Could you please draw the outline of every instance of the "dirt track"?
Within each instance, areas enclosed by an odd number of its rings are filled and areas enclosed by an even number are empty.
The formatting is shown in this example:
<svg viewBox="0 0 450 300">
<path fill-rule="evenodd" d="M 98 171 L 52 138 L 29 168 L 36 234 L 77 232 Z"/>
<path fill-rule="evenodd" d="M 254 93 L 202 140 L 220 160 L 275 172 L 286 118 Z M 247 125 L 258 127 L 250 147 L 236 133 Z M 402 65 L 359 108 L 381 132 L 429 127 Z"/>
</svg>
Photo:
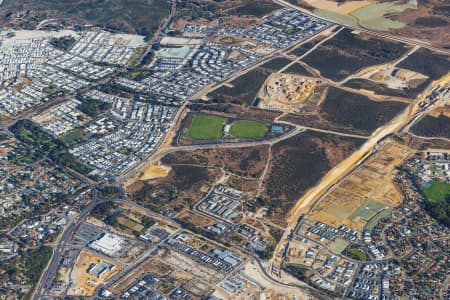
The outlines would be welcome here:
<svg viewBox="0 0 450 300">
<path fill-rule="evenodd" d="M 306 192 L 297 202 L 290 212 L 287 219 L 288 224 L 282 238 L 276 248 L 275 253 L 280 253 L 283 247 L 287 244 L 289 235 L 296 226 L 300 217 L 301 216 L 311 210 L 315 203 L 317 203 L 332 187 L 349 174 L 358 166 L 368 158 L 376 148 L 379 142 L 391 134 L 400 130 L 414 118 L 419 109 L 417 103 L 409 106 L 399 115 L 386 125 L 376 130 L 366 142 L 362 145 L 360 149 L 355 152 L 327 173 L 317 185 Z M 280 265 L 280 257 L 276 255 L 273 264 Z"/>
</svg>

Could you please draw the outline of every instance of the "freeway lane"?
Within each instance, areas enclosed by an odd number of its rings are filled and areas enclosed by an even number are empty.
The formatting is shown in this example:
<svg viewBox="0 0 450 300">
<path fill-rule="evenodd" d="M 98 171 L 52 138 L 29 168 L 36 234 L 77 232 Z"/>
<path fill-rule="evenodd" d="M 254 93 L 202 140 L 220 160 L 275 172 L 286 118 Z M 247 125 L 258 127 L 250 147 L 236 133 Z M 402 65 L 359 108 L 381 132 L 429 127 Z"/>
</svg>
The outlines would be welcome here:
<svg viewBox="0 0 450 300">
<path fill-rule="evenodd" d="M 279 267 L 284 259 L 283 251 L 287 246 L 289 242 L 291 234 L 294 231 L 301 216 L 311 211 L 314 207 L 330 190 L 341 182 L 370 157 L 376 150 L 379 143 L 389 136 L 406 128 L 421 116 L 426 114 L 439 104 L 431 105 L 425 110 L 420 109 L 419 103 L 438 82 L 435 82 L 428 87 L 427 92 L 422 93 L 424 96 L 419 98 L 391 121 L 387 124 L 377 129 L 361 147 L 355 152 L 327 173 L 316 186 L 309 189 L 296 203 L 289 213 L 287 221 L 288 224 L 284 233 L 274 252 L 275 254 L 271 264 L 272 265 Z"/>
<path fill-rule="evenodd" d="M 53 256 L 46 270 L 43 274 L 35 292 L 34 299 L 41 299 L 46 294 L 57 271 L 58 266 L 65 248 L 68 242 L 76 229 L 96 205 L 105 201 L 94 201 L 75 219 L 66 227 L 57 245 Z M 299 202 L 292 212 L 288 219 L 290 226 L 295 226 L 298 214 L 302 212 L 309 204 L 319 199 L 323 192 L 327 190 L 335 184 L 337 179 L 345 175 L 349 170 L 345 164 L 339 166 L 323 179 L 324 184 L 316 189 L 309 191 L 303 200 Z M 380 141 L 403 125 L 409 120 L 409 116 L 413 115 L 413 111 L 404 115 L 404 120 L 402 115 L 398 122 L 391 123 L 389 127 L 379 129 L 364 145 L 361 149 L 356 152 L 346 161 L 347 165 L 358 165 L 366 158 L 371 155 L 372 151 Z M 157 160 L 169 153 L 186 150 L 208 149 L 218 147 L 225 148 L 248 147 L 264 144 L 271 144 L 292 137 L 306 129 L 297 126 L 294 130 L 276 139 L 256 142 L 251 142 L 232 144 L 213 144 L 175 147 L 170 147 L 148 158 L 148 160 L 153 161 Z M 436 48 L 423 43 L 402 38 L 395 37 L 388 34 L 379 33 L 357 28 L 359 30 L 390 39 L 442 52 L 450 53 L 450 51 Z M 274 57 L 283 53 L 284 49 L 275 52 L 256 65 L 264 63 Z M 276 2 L 289 7 L 301 10 L 297 7 L 292 7 L 292 5 L 283 0 L 276 0 Z M 225 81 L 229 81 L 243 73 L 247 72 L 252 68 L 249 68 L 241 72 L 236 73 Z M 216 87 L 224 83 L 223 81 L 214 86 Z M 184 108 L 179 109 L 180 115 Z M 138 169 L 134 167 L 133 172 Z M 285 231 L 289 233 L 290 229 Z M 148 164 L 147 160 L 144 164 Z"/>
<path fill-rule="evenodd" d="M 422 41 L 417 40 L 408 38 L 401 37 L 390 34 L 366 29 L 361 27 L 351 26 L 344 24 L 340 24 L 333 20 L 327 19 L 320 16 L 316 15 L 312 12 L 291 3 L 285 0 L 272 0 L 276 3 L 287 8 L 291 8 L 313 16 L 317 18 L 334 24 L 338 24 L 342 26 L 363 32 L 380 37 L 400 42 L 405 43 L 410 45 L 422 47 L 431 50 L 443 53 L 450 55 L 450 50 L 436 47 L 430 45 Z"/>
<path fill-rule="evenodd" d="M 104 200 L 96 201 L 96 196 L 94 192 L 93 198 L 93 202 L 86 207 L 76 218 L 71 221 L 64 231 L 56 247 L 55 247 L 53 255 L 46 269 L 43 273 L 36 287 L 34 296 L 31 298 L 36 300 L 41 299 L 46 295 L 51 284 L 55 276 L 65 248 L 68 242 L 72 236 L 74 232 L 78 227 L 84 220 L 87 215 L 98 205 L 105 202 L 107 202 L 110 200 Z"/>
</svg>

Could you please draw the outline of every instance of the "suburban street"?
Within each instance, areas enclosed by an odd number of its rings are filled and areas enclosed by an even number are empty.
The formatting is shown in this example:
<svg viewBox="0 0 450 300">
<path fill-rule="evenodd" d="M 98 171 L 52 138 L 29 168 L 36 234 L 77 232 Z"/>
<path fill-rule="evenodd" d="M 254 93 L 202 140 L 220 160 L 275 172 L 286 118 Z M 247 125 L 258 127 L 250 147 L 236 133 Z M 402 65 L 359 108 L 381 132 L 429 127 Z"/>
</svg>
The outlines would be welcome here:
<svg viewBox="0 0 450 300">
<path fill-rule="evenodd" d="M 1 211 L 8 220 L 0 250 L 12 253 L 7 259 L 23 256 L 35 249 L 54 253 L 40 265 L 38 283 L 17 272 L 10 286 L 18 295 L 25 290 L 35 300 L 77 295 L 91 300 L 109 294 L 116 298 L 161 297 L 173 299 L 191 299 L 223 293 L 234 299 L 250 296 L 298 299 L 309 296 L 378 300 L 395 293 L 393 279 L 408 275 L 413 289 L 433 271 L 439 272 L 446 253 L 433 253 L 433 261 L 422 258 L 445 244 L 447 238 L 436 222 L 417 207 L 440 204 L 424 202 L 421 191 L 440 182 L 434 177 L 445 178 L 450 154 L 430 147 L 450 140 L 441 136 L 421 136 L 413 126 L 434 113 L 435 119 L 448 117 L 449 74 L 437 80 L 440 70 L 397 66 L 425 48 L 443 55 L 435 60 L 444 63 L 449 51 L 416 39 L 337 23 L 286 0 L 272 0 L 273 8 L 260 16 L 249 14 L 260 4 L 257 0 L 236 8 L 222 1 L 204 7 L 202 3 L 168 0 L 161 9 L 161 17 L 153 25 L 145 22 L 127 32 L 103 25 L 81 24 L 64 19 L 35 16 L 37 29 L 66 30 L 74 36 L 23 38 L 17 30 L 5 33 L 0 42 L 3 67 L 0 73 L 4 88 L 0 94 L 1 121 L 0 162 L 3 167 Z M 364 202 L 333 219 L 327 211 L 322 219 L 308 219 L 315 208 L 363 165 L 389 141 L 405 136 L 415 141 L 395 141 L 416 154 L 413 164 L 404 157 L 395 178 L 401 197 L 410 201 L 403 207 L 386 204 L 368 194 L 354 196 Z M 303 59 L 341 33 L 354 42 L 356 50 L 348 55 L 336 45 L 344 66 L 352 64 L 341 57 L 361 54 L 352 68 L 339 67 L 339 77 L 328 76 L 328 68 Z M 376 41 L 347 29 L 408 45 L 372 48 L 367 41 Z M 427 245 L 411 242 L 412 236 L 431 233 L 435 234 Z M 11 12 L 10 22 L 18 22 L 34 12 Z M 162 158 L 178 152 L 192 152 L 177 161 Z M 231 130 L 238 121 L 246 128 L 241 136 Z M 330 99 L 334 88 L 344 95 L 334 103 Z M 366 86 L 348 85 L 350 79 L 368 82 Z M 27 269 L 12 259 L 11 270 Z M 392 217 L 385 227 L 375 229 L 387 216 Z M 419 93 L 401 93 L 424 84 Z M 445 283 L 450 294 L 450 279 L 428 281 Z M 342 198 L 351 202 L 355 188 Z M 419 269 L 412 263 L 415 259 L 425 261 Z M 210 132 L 189 135 L 190 131 L 206 129 Z M 410 276 L 409 261 L 419 275 Z M 197 115 L 208 117 L 193 126 Z M 440 135 L 441 128 L 424 129 Z M 102 213 L 93 210 L 106 202 Z M 363 62 L 365 55 L 378 64 Z M 421 220 L 412 225 L 409 215 Z M 271 87 L 272 74 L 279 75 Z M 412 182 L 412 178 L 421 178 L 422 182 Z M 401 69 L 405 74 L 391 75 Z"/>
</svg>

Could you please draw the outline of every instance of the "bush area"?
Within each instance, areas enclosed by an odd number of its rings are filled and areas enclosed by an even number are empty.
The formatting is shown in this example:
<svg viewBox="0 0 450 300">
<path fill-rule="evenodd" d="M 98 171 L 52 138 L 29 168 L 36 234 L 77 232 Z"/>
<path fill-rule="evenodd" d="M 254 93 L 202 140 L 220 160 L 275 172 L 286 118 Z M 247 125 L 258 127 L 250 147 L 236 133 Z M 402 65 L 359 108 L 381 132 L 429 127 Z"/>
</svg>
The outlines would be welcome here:
<svg viewBox="0 0 450 300">
<path fill-rule="evenodd" d="M 0 141 L 4 141 L 10 139 L 11 137 L 7 134 L 3 132 L 0 132 Z"/>
<path fill-rule="evenodd" d="M 194 1 L 188 0 L 178 0 L 176 15 L 176 20 L 181 18 L 189 21 L 196 20 L 203 18 L 209 21 L 211 21 L 221 17 L 226 18 L 232 17 L 237 18 L 241 16 L 251 16 L 260 17 L 282 7 L 275 4 L 269 0 L 257 0 L 259 1 L 251 0 L 217 0 L 213 1 L 207 0 L 198 0 Z"/>
<path fill-rule="evenodd" d="M 76 41 L 76 40 L 74 37 L 70 36 L 62 36 L 64 37 L 57 38 L 53 38 L 50 40 L 50 44 L 56 48 L 68 51 Z"/>
<path fill-rule="evenodd" d="M 64 148 L 63 144 L 49 134 L 44 131 L 36 124 L 29 120 L 25 119 L 26 120 L 20 120 L 13 125 L 10 129 L 15 135 L 18 139 L 31 146 L 38 152 L 43 156 L 48 154 L 51 152 L 58 152 L 63 150 Z"/>
<path fill-rule="evenodd" d="M 314 76 L 314 75 L 310 73 L 307 69 L 300 64 L 299 63 L 295 63 L 285 70 L 283 73 L 288 73 L 296 75 L 306 76 L 310 76 L 310 77 Z"/>
<path fill-rule="evenodd" d="M 238 176 L 258 178 L 262 173 L 268 158 L 268 145 L 260 145 L 262 146 L 257 146 L 241 148 L 227 148 L 212 150 L 212 149 L 189 151 L 180 151 L 166 155 L 162 158 L 162 162 L 167 165 L 190 164 L 190 165 L 207 166 L 217 168 L 223 167 L 225 171 L 232 173 Z"/>
<path fill-rule="evenodd" d="M 223 103 L 230 102 L 236 104 L 240 104 L 251 105 L 255 98 L 260 88 L 270 74 L 271 73 L 263 68 L 256 68 L 239 77 L 230 83 L 234 86 L 231 88 L 226 86 L 222 86 L 208 95 L 211 97 L 213 102 L 218 103 Z"/>
<path fill-rule="evenodd" d="M 18 139 L 25 143 L 29 147 L 31 146 L 40 157 L 44 157 L 46 156 L 52 159 L 56 164 L 60 164 L 70 168 L 83 174 L 90 173 L 91 169 L 77 161 L 75 157 L 67 151 L 66 147 L 63 142 L 60 141 L 41 129 L 38 125 L 27 119 L 20 120 L 10 127 L 10 129 Z"/>
<path fill-rule="evenodd" d="M 31 164 L 35 162 L 41 158 L 39 154 L 33 149 L 23 144 L 20 144 L 20 146 L 16 148 L 16 149 L 14 153 L 15 154 L 9 153 L 7 158 L 15 164 L 20 165 L 26 165 Z"/>
<path fill-rule="evenodd" d="M 50 157 L 57 164 L 59 164 L 65 166 L 85 175 L 91 172 L 92 170 L 91 168 L 81 163 L 77 160 L 75 156 L 65 150 L 63 152 L 57 153 L 52 153 Z"/>
<path fill-rule="evenodd" d="M 102 220 L 111 214 L 112 212 L 117 206 L 114 202 L 110 201 L 112 202 L 104 202 L 99 204 L 92 210 L 91 215 L 95 218 Z"/>
<path fill-rule="evenodd" d="M 293 276 L 299 280 L 304 282 L 308 282 L 309 281 L 309 277 L 310 271 L 306 268 L 302 266 L 293 264 L 285 264 L 287 263 L 283 264 L 282 269 Z"/>
<path fill-rule="evenodd" d="M 290 53 L 299 57 L 306 53 L 306 52 L 312 48 L 325 38 L 325 36 L 320 36 L 318 37 L 317 37 L 311 41 L 304 43 L 295 49 L 290 52 Z"/>
<path fill-rule="evenodd" d="M 363 130 L 369 133 L 389 121 L 402 110 L 406 107 L 406 104 L 397 102 L 376 102 L 371 100 L 366 96 L 348 92 L 334 87 L 330 87 L 326 98 L 320 109 L 320 113 L 326 118 L 337 124 Z"/>
<path fill-rule="evenodd" d="M 357 79 L 352 79 L 346 82 L 344 86 L 355 89 L 363 89 L 371 91 L 378 95 L 382 95 L 398 97 L 408 97 L 415 98 L 419 91 L 415 89 L 414 90 L 408 89 L 409 90 L 401 89 L 394 89 L 390 88 L 383 84 L 374 82 L 370 80 L 359 78 L 355 78 Z"/>
<path fill-rule="evenodd" d="M 117 186 L 102 186 L 97 188 L 98 194 L 99 197 L 102 198 L 108 198 L 106 199 L 119 198 L 121 195 L 121 188 Z"/>
<path fill-rule="evenodd" d="M 432 13 L 438 15 L 442 15 L 447 17 L 450 16 L 450 5 L 444 5 L 442 6 L 434 6 L 432 9 Z"/>
<path fill-rule="evenodd" d="M 343 254 L 348 257 L 359 261 L 365 261 L 367 260 L 367 256 L 365 252 L 358 248 L 350 247 L 346 249 Z"/>
<path fill-rule="evenodd" d="M 78 108 L 79 108 L 79 110 L 88 115 L 94 118 L 98 116 L 100 114 L 111 109 L 112 105 L 113 104 L 101 101 L 89 99 L 82 99 L 80 104 Z"/>
<path fill-rule="evenodd" d="M 274 244 L 270 244 L 262 251 L 256 251 L 256 253 L 260 259 L 267 260 L 272 258 L 274 254 L 275 249 L 275 245 Z"/>
<path fill-rule="evenodd" d="M 448 24 L 448 22 L 444 19 L 437 17 L 418 17 L 414 22 L 415 25 L 426 27 L 438 27 L 447 26 Z"/>
<path fill-rule="evenodd" d="M 156 211 L 161 211 L 165 208 L 170 207 L 177 211 L 181 211 L 186 205 L 184 199 L 189 197 L 199 199 L 203 196 L 203 192 L 199 191 L 201 187 L 206 184 L 210 184 L 215 177 L 215 173 L 203 167 L 180 165 L 174 165 L 168 178 L 165 178 L 159 181 L 149 182 L 142 182 L 142 186 L 137 191 L 133 193 L 133 198 L 137 203 Z"/>
<path fill-rule="evenodd" d="M 270 70 L 271 72 L 275 72 L 279 70 L 287 65 L 292 62 L 292 61 L 284 57 L 277 57 L 279 58 L 275 58 L 267 62 L 260 66 L 261 68 L 265 68 Z"/>
<path fill-rule="evenodd" d="M 161 160 L 162 163 L 167 165 L 182 164 L 190 164 L 202 166 L 207 166 L 210 162 L 208 158 L 206 153 L 201 153 L 203 152 L 210 151 L 208 150 L 199 150 L 195 151 L 180 151 L 168 154 L 164 156 Z"/>
<path fill-rule="evenodd" d="M 252 149 L 248 148 L 240 149 L 234 149 L 220 150 L 218 153 L 224 161 L 225 165 L 225 170 L 239 176 L 248 177 L 258 178 L 261 174 L 265 165 L 266 160 L 268 155 L 267 148 L 261 147 Z"/>
<path fill-rule="evenodd" d="M 175 174 L 174 178 L 176 183 L 176 187 L 181 190 L 188 189 L 201 182 L 208 180 L 209 176 L 208 171 L 204 168 L 195 167 L 189 166 L 173 166 L 172 169 Z"/>
<path fill-rule="evenodd" d="M 265 179 L 266 193 L 265 200 L 263 200 L 264 206 L 268 207 L 272 215 L 277 215 L 283 217 L 291 207 L 302 195 L 307 189 L 315 185 L 325 174 L 330 169 L 346 157 L 362 144 L 364 140 L 314 132 L 307 131 L 294 137 L 275 144 L 272 149 L 273 157 L 269 173 Z"/>
<path fill-rule="evenodd" d="M 41 246 L 36 248 L 32 248 L 21 253 L 17 256 L 10 260 L 0 260 L 0 281 L 5 282 L 6 281 L 19 284 L 23 282 L 32 286 L 33 287 L 38 281 L 42 273 L 49 261 L 52 255 L 52 248 L 48 246 Z"/>
<path fill-rule="evenodd" d="M 386 63 L 394 60 L 398 58 L 403 54 L 407 52 L 408 48 L 403 44 L 381 39 L 353 34 L 351 29 L 344 29 L 331 39 L 327 41 L 303 59 L 303 61 L 320 71 L 322 75 L 335 81 L 339 81 L 365 67 L 373 65 Z"/>
<path fill-rule="evenodd" d="M 448 197 L 444 200 L 446 201 L 437 202 L 425 201 L 425 208 L 433 218 L 434 218 L 440 223 L 448 227 L 450 226 L 450 196 L 446 196 Z"/>
<path fill-rule="evenodd" d="M 427 137 L 441 137 L 450 139 L 450 119 L 443 115 L 438 116 L 440 117 L 435 117 L 427 115 L 421 120 L 417 123 L 412 126 L 411 131 L 415 135 Z"/>
<path fill-rule="evenodd" d="M 208 2 L 204 1 L 179 0 L 177 6 L 177 11 L 176 15 L 177 19 L 182 18 L 186 19 L 189 21 L 196 20 L 202 18 L 207 19 L 205 20 L 211 21 L 218 17 L 222 15 L 218 3 L 213 2 L 209 1 Z"/>
<path fill-rule="evenodd" d="M 23 28 L 31 29 L 36 27 L 42 20 L 51 18 L 60 19 L 64 19 L 64 23 L 85 25 L 83 24 L 93 24 L 108 30 L 132 33 L 137 33 L 149 37 L 157 30 L 164 18 L 169 15 L 170 5 L 168 1 L 164 0 L 104 0 L 100 1 L 96 0 L 73 0 L 69 1 L 49 0 L 42 1 L 38 0 L 25 0 L 21 1 L 9 0 L 5 0 L 2 5 L 2 9 L 0 15 L 4 23 L 9 23 L 18 24 Z M 29 12 L 23 16 L 19 21 L 15 16 L 18 11 L 23 12 Z"/>
<path fill-rule="evenodd" d="M 267 194 L 271 197 L 277 197 L 284 196 L 290 202 L 294 202 L 305 191 L 319 180 L 330 167 L 324 150 L 311 140 L 309 134 L 302 134 L 291 139 L 279 143 L 275 145 L 273 151 L 278 154 L 273 156 L 272 165 L 270 173 L 267 179 Z"/>
<path fill-rule="evenodd" d="M 430 50 L 423 48 L 421 48 L 409 56 L 399 64 L 396 66 L 399 68 L 403 68 L 411 70 L 429 76 L 431 80 L 435 80 L 440 78 L 446 74 L 450 69 L 450 57 L 442 54 L 438 54 Z"/>
<path fill-rule="evenodd" d="M 263 1 L 253 1 L 251 2 L 246 4 L 246 5 L 239 7 L 235 10 L 236 14 L 241 15 L 249 15 L 259 17 L 261 17 L 270 13 L 275 10 L 283 8 L 281 6 L 272 2 L 268 1 L 267 2 Z"/>
</svg>

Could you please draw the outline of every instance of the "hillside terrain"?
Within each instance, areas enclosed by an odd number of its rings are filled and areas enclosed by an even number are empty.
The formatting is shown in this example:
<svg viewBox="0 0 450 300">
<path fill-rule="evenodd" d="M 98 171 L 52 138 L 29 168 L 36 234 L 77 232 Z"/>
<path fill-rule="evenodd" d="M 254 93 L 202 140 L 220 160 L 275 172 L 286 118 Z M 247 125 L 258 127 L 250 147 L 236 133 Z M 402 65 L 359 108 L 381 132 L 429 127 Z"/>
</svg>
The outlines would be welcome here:
<svg viewBox="0 0 450 300">
<path fill-rule="evenodd" d="M 56 29 L 64 27 L 66 25 L 81 25 L 79 26 L 92 25 L 102 27 L 114 31 L 133 33 L 149 36 L 156 31 L 160 24 L 169 14 L 170 6 L 168 1 L 162 0 L 134 0 L 130 1 L 122 0 L 71 0 L 67 1 L 47 0 L 40 1 L 32 0 L 19 1 L 7 0 L 3 2 L 0 16 L 3 26 L 11 26 L 26 29 Z"/>
</svg>

